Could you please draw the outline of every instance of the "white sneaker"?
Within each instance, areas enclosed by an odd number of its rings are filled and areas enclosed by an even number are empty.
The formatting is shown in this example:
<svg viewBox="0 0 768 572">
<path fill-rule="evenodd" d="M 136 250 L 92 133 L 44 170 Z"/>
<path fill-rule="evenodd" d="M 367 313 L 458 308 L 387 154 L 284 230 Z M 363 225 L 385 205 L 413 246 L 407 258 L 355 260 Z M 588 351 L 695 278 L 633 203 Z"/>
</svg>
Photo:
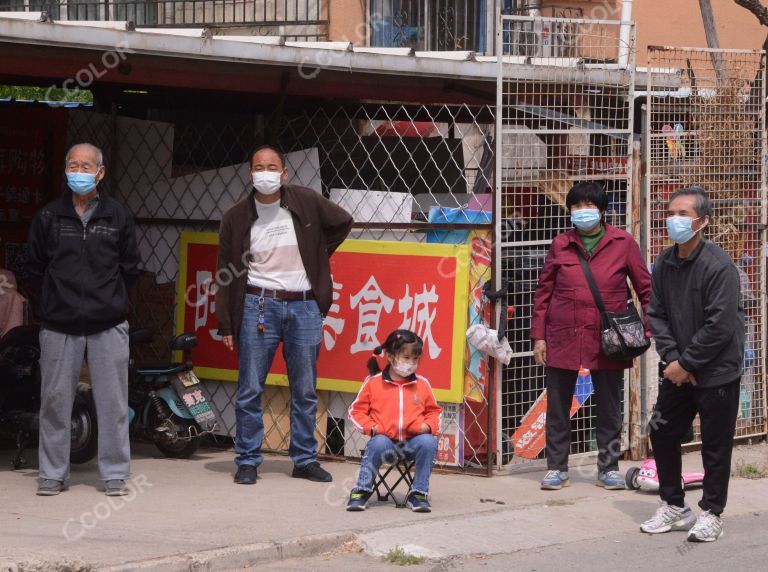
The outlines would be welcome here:
<svg viewBox="0 0 768 572">
<path fill-rule="evenodd" d="M 691 542 L 715 542 L 723 533 L 723 526 L 721 518 L 709 511 L 703 511 L 697 519 L 694 525 L 690 530 L 688 534 L 687 540 Z"/>
<path fill-rule="evenodd" d="M 662 501 L 662 502 L 653 517 L 643 523 L 640 527 L 641 531 L 650 534 L 655 534 L 664 533 L 675 530 L 689 530 L 696 520 L 690 507 L 686 505 L 682 508 L 670 505 Z"/>
</svg>

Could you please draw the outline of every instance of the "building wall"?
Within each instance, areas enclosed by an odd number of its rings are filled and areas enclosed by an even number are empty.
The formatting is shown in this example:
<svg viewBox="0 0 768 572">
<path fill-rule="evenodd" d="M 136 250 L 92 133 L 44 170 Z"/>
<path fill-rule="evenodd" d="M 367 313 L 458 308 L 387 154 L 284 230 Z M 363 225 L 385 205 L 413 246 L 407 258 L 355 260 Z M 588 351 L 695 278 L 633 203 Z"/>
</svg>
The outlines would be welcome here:
<svg viewBox="0 0 768 572">
<path fill-rule="evenodd" d="M 647 45 L 670 45 L 690 47 L 707 47 L 698 0 L 634 0 L 632 18 L 636 23 L 638 53 L 636 61 L 638 66 L 647 66 Z M 753 15 L 730 0 L 712 0 L 721 48 L 760 49 L 768 32 L 768 28 L 761 27 Z M 365 0 L 328 0 L 330 4 L 330 40 L 350 41 L 357 45 L 365 45 Z M 544 0 L 543 4 L 545 15 L 549 15 L 545 7 L 554 5 L 566 8 L 580 8 L 585 18 L 619 20 L 621 16 L 621 0 Z"/>
<path fill-rule="evenodd" d="M 357 46 L 363 46 L 367 44 L 366 31 L 365 6 L 366 4 L 365 0 L 327 0 L 330 4 L 330 15 L 329 38 L 332 41 L 348 41 Z"/>
<path fill-rule="evenodd" d="M 672 45 L 680 47 L 706 47 L 706 40 L 698 0 L 635 0 L 633 10 L 633 18 L 637 24 L 638 46 L 637 65 L 647 66 L 647 45 Z M 748 11 L 735 4 L 733 0 L 712 0 L 719 39 L 721 48 L 760 49 L 768 33 L 768 29 L 760 26 L 757 19 Z"/>
</svg>

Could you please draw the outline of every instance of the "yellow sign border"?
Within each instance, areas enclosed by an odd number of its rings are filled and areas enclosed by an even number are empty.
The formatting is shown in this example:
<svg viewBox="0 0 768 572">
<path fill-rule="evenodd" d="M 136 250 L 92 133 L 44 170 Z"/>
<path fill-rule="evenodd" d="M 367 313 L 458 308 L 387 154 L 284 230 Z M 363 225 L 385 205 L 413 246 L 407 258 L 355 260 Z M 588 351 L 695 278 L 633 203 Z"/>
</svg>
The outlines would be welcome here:
<svg viewBox="0 0 768 572">
<path fill-rule="evenodd" d="M 390 254 L 414 256 L 456 258 L 456 271 L 454 283 L 454 314 L 452 344 L 452 355 L 450 389 L 433 388 L 437 401 L 456 403 L 463 402 L 465 335 L 469 300 L 467 290 L 469 275 L 470 249 L 468 245 L 396 242 L 347 239 L 336 252 L 372 254 Z M 215 232 L 182 232 L 180 240 L 180 257 L 177 293 L 176 324 L 175 330 L 177 335 L 184 333 L 184 325 L 188 263 L 188 248 L 190 244 L 218 245 L 219 234 Z M 320 390 L 358 393 L 362 381 L 318 377 L 317 388 Z M 195 370 L 199 378 L 216 381 L 238 381 L 238 369 L 196 367 Z M 267 385 L 288 386 L 287 374 L 268 374 Z"/>
</svg>

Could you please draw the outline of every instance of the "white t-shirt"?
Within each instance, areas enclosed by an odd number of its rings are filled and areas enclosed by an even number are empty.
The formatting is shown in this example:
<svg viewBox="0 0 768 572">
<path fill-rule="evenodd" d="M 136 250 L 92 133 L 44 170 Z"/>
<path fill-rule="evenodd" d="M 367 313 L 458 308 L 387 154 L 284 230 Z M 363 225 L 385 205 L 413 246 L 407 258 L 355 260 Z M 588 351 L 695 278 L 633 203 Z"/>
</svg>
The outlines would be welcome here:
<svg viewBox="0 0 768 572">
<path fill-rule="evenodd" d="M 250 237 L 250 251 L 251 257 L 248 274 L 248 284 L 269 289 L 296 292 L 311 290 L 311 285 L 306 273 L 300 253 L 291 213 L 286 209 L 281 208 L 279 201 L 265 205 L 254 198 L 258 215 L 256 222 L 252 225 Z"/>
</svg>

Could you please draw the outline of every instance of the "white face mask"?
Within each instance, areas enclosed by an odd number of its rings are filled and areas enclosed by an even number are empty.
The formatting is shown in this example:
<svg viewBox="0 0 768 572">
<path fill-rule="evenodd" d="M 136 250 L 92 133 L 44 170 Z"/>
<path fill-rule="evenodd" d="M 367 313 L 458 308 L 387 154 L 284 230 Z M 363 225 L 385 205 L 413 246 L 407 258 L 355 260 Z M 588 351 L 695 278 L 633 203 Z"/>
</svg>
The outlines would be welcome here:
<svg viewBox="0 0 768 572">
<path fill-rule="evenodd" d="M 253 186 L 260 194 L 271 195 L 277 192 L 281 186 L 281 173 L 276 171 L 253 171 L 252 176 Z"/>
<path fill-rule="evenodd" d="M 395 359 L 392 364 L 392 367 L 397 374 L 402 377 L 408 377 L 413 374 L 416 370 L 418 364 L 412 363 L 405 363 Z"/>
</svg>

